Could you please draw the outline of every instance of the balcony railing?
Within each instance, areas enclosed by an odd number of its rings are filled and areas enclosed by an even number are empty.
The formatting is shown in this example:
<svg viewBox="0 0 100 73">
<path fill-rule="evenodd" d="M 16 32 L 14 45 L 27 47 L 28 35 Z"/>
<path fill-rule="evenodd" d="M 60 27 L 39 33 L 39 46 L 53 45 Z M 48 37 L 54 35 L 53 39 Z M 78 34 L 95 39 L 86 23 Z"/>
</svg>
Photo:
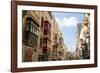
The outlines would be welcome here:
<svg viewBox="0 0 100 73">
<path fill-rule="evenodd" d="M 28 45 L 32 47 L 37 46 L 38 38 L 38 36 L 37 36 L 31 32 L 27 31 L 23 33 L 23 44 Z"/>
</svg>

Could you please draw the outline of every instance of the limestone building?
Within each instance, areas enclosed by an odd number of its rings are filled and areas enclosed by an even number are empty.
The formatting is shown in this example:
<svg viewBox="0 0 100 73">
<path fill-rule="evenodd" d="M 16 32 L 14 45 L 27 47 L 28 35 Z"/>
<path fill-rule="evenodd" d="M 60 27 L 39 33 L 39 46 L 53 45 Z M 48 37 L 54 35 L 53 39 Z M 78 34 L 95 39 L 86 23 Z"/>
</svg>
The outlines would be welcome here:
<svg viewBox="0 0 100 73">
<path fill-rule="evenodd" d="M 22 53 L 23 61 L 24 62 L 40 61 L 47 61 L 60 60 L 64 60 L 66 59 L 66 55 L 65 55 L 67 50 L 66 49 L 63 41 L 62 34 L 59 30 L 58 27 L 58 25 L 56 21 L 54 16 L 53 16 L 52 12 L 46 11 L 35 11 L 27 10 L 23 10 L 22 13 L 22 40 L 23 38 L 22 42 L 23 41 L 22 45 L 22 49 L 23 55 Z"/>
</svg>

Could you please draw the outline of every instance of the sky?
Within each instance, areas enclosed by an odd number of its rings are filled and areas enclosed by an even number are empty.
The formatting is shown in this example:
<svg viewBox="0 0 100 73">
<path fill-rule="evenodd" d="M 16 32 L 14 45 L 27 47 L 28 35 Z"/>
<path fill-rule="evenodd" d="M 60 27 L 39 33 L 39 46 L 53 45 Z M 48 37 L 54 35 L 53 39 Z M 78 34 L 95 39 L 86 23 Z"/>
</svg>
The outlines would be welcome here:
<svg viewBox="0 0 100 73">
<path fill-rule="evenodd" d="M 57 22 L 59 29 L 62 33 L 62 36 L 64 40 L 64 44 L 67 46 L 68 50 L 68 51 L 73 52 L 75 51 L 76 47 L 76 26 L 78 23 L 82 23 L 83 17 L 84 14 L 82 13 L 68 12 L 53 12 L 53 14 Z"/>
</svg>

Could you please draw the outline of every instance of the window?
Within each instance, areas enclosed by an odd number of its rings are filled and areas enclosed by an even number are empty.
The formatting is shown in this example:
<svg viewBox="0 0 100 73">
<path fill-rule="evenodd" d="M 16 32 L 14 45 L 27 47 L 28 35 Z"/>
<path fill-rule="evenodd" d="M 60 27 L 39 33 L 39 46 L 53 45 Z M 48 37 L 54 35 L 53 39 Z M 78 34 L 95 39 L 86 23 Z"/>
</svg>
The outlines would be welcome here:
<svg viewBox="0 0 100 73">
<path fill-rule="evenodd" d="M 54 53 L 56 50 L 56 48 L 53 48 Z"/>
<path fill-rule="evenodd" d="M 43 46 L 46 47 L 47 47 L 47 41 L 48 40 L 44 39 Z"/>
<path fill-rule="evenodd" d="M 28 18 L 27 20 L 27 24 L 31 24 L 31 22 Z"/>
<path fill-rule="evenodd" d="M 47 30 L 48 26 L 47 28 L 47 24 L 45 24 L 44 29 L 45 30 Z"/>
<path fill-rule="evenodd" d="M 44 43 L 44 47 L 47 47 L 46 44 L 47 43 Z"/>
<path fill-rule="evenodd" d="M 37 32 L 36 28 L 34 28 L 34 33 L 37 34 L 36 32 Z"/>
<path fill-rule="evenodd" d="M 59 55 L 62 56 L 63 56 L 63 52 L 61 51 L 59 51 Z"/>
<path fill-rule="evenodd" d="M 27 24 L 26 29 L 26 31 L 29 31 L 30 30 L 30 26 L 31 25 Z"/>
<path fill-rule="evenodd" d="M 48 32 L 44 30 L 44 35 L 48 34 L 46 33 Z"/>
<path fill-rule="evenodd" d="M 34 28 L 33 26 L 33 31 L 32 31 L 34 34 L 35 30 L 34 32 Z"/>
<path fill-rule="evenodd" d="M 49 41 L 47 41 L 47 45 L 50 45 L 52 43 Z"/>
<path fill-rule="evenodd" d="M 29 31 L 35 34 L 36 35 L 38 35 L 38 28 L 37 24 L 33 21 L 33 19 L 29 17 L 28 19 L 27 17 L 27 20 L 26 31 Z"/>
<path fill-rule="evenodd" d="M 30 31 L 30 29 L 31 25 L 30 27 L 31 22 L 28 18 L 27 20 L 26 31 Z"/>
<path fill-rule="evenodd" d="M 44 39 L 40 38 L 40 46 L 42 49 L 43 40 Z"/>
<path fill-rule="evenodd" d="M 41 61 L 43 60 L 43 56 L 41 55 L 40 54 L 38 60 Z"/>
<path fill-rule="evenodd" d="M 48 29 L 50 32 L 51 28 L 50 24 L 48 24 L 48 25 Z"/>
<path fill-rule="evenodd" d="M 32 32 L 33 32 L 33 28 L 31 24 L 30 27 L 31 25 L 30 30 Z"/>
<path fill-rule="evenodd" d="M 36 29 L 36 35 L 38 35 L 39 31 L 38 33 L 38 29 Z"/>
<path fill-rule="evenodd" d="M 51 31 L 51 27 L 49 23 L 45 23 L 44 30 Z"/>
<path fill-rule="evenodd" d="M 43 28 L 44 18 L 42 16 L 41 23 L 41 28 Z"/>
</svg>

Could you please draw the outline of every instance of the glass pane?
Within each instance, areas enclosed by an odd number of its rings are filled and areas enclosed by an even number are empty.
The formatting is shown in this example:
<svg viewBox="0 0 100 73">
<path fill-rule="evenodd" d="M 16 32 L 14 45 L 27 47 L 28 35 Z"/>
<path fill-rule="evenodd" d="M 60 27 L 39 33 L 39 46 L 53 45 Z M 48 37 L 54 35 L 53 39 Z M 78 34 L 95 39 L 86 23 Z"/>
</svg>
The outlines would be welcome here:
<svg viewBox="0 0 100 73">
<path fill-rule="evenodd" d="M 30 24 L 30 20 L 27 20 L 27 23 Z"/>
<path fill-rule="evenodd" d="M 31 28 L 30 31 L 33 32 L 33 28 L 31 24 Z"/>
<path fill-rule="evenodd" d="M 33 26 L 32 31 L 34 34 L 34 28 Z"/>
<path fill-rule="evenodd" d="M 26 31 L 29 31 L 29 24 L 27 24 Z"/>
</svg>

